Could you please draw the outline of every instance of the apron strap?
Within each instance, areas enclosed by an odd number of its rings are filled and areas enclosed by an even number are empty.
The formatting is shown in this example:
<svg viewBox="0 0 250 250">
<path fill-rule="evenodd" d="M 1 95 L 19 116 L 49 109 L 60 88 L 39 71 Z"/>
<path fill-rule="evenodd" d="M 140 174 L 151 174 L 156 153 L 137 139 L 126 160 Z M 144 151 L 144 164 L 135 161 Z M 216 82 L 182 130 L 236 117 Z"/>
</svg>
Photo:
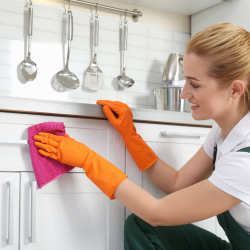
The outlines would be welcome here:
<svg viewBox="0 0 250 250">
<path fill-rule="evenodd" d="M 250 153 L 250 147 L 245 147 L 247 148 L 243 148 L 237 151 L 238 152 L 246 152 Z"/>
<path fill-rule="evenodd" d="M 213 172 L 215 169 L 215 165 L 217 154 L 217 143 L 215 147 L 214 146 L 213 159 Z"/>
</svg>

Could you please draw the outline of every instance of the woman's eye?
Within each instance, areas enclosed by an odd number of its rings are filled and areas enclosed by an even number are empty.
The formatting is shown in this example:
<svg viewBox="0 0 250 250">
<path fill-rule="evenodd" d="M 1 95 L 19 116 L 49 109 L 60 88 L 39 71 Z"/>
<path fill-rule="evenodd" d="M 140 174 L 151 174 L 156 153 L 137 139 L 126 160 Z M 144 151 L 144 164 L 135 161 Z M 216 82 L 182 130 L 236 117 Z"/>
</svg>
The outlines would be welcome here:
<svg viewBox="0 0 250 250">
<path fill-rule="evenodd" d="M 198 86 L 194 85 L 192 82 L 190 83 L 193 88 L 198 88 Z"/>
</svg>

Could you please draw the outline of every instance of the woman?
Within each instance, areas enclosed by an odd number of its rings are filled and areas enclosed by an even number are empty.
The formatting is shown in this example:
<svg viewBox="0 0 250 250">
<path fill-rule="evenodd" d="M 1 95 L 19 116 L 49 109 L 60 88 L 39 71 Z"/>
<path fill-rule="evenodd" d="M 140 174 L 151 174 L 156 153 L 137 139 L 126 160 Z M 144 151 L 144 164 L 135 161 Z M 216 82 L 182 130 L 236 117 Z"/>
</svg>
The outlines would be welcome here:
<svg viewBox="0 0 250 250">
<path fill-rule="evenodd" d="M 250 33 L 241 27 L 230 23 L 221 23 L 209 27 L 198 33 L 189 40 L 184 58 L 183 72 L 186 78 L 186 82 L 180 97 L 185 98 L 192 104 L 192 115 L 195 120 L 201 120 L 212 119 L 216 122 L 199 151 L 178 171 L 159 159 L 138 134 L 133 124 L 133 115 L 128 106 L 120 102 L 98 101 L 112 125 L 116 128 L 123 138 L 126 146 L 141 171 L 145 171 L 151 180 L 168 195 L 161 199 L 157 199 L 129 180 L 127 175 L 83 144 L 72 139 L 45 133 L 41 133 L 35 137 L 39 152 L 45 156 L 50 157 L 70 165 L 83 168 L 90 179 L 107 195 L 112 199 L 116 198 L 133 213 L 127 220 L 125 224 L 125 250 L 156 249 L 199 249 L 203 250 L 232 249 L 250 249 L 250 149 L 250 114 L 249 110 L 250 68 Z M 206 219 L 218 215 L 219 222 L 225 231 L 231 243 L 229 243 L 209 232 L 190 223 Z"/>
</svg>

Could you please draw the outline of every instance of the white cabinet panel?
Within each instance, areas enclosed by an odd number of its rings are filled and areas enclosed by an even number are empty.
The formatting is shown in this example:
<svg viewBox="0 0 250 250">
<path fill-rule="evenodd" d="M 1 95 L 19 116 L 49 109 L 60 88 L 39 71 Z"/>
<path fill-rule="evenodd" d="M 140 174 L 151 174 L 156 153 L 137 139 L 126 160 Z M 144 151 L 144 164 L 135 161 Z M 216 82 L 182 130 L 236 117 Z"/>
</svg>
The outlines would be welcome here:
<svg viewBox="0 0 250 250">
<path fill-rule="evenodd" d="M 198 144 L 172 143 L 165 143 L 165 155 L 164 161 L 171 166 L 177 170 L 178 170 L 183 167 L 188 160 L 199 150 L 202 144 Z"/>
<path fill-rule="evenodd" d="M 20 173 L 0 173 L 0 185 L 1 189 L 0 194 L 0 235 L 1 239 L 0 246 L 0 250 L 4 249 L 7 250 L 18 250 L 19 228 L 19 187 Z M 7 182 L 11 182 L 11 187 L 7 186 Z"/>
<path fill-rule="evenodd" d="M 86 249 L 91 250 L 114 250 L 123 249 L 123 229 L 125 218 L 125 208 L 117 200 L 111 201 L 88 179 L 84 173 L 68 173 L 50 183 L 40 190 L 36 189 L 36 242 L 33 243 L 29 242 L 31 222 L 31 216 L 30 207 L 31 205 L 29 180 L 35 180 L 33 173 L 21 173 L 21 210 L 20 214 L 21 218 L 20 223 L 20 249 L 42 250 L 46 249 L 61 250 L 75 249 L 74 250 Z"/>
</svg>

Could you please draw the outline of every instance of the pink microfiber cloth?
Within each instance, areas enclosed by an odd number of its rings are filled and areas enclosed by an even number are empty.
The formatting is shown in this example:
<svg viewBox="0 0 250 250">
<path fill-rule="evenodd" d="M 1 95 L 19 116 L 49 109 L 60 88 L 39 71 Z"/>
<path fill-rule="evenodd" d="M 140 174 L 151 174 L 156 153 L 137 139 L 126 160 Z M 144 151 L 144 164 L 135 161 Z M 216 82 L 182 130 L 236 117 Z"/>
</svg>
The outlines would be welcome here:
<svg viewBox="0 0 250 250">
<path fill-rule="evenodd" d="M 29 143 L 31 159 L 34 172 L 37 182 L 39 188 L 40 188 L 64 174 L 72 170 L 74 167 L 67 165 L 48 157 L 42 156 L 44 155 L 39 154 L 38 149 L 34 144 L 35 142 L 34 135 L 36 135 L 40 132 L 45 132 L 57 135 L 66 137 L 65 134 L 65 128 L 64 123 L 60 122 L 45 122 L 32 126 L 28 128 L 28 143 Z"/>
</svg>

